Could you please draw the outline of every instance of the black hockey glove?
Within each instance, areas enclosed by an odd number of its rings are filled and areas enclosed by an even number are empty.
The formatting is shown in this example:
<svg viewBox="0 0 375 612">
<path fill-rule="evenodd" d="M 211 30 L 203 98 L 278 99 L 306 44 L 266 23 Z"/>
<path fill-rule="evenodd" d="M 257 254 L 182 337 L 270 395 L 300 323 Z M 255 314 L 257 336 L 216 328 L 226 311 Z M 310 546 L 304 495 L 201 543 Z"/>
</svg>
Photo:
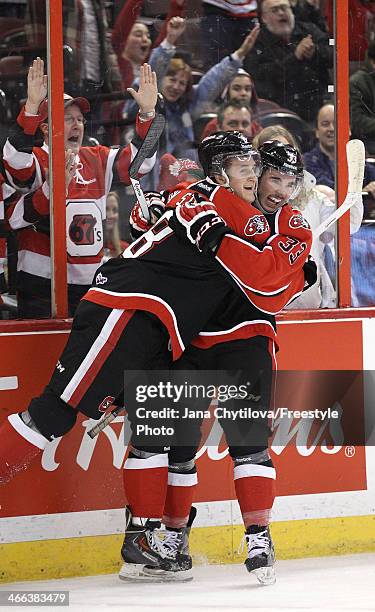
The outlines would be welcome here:
<svg viewBox="0 0 375 612">
<path fill-rule="evenodd" d="M 317 266 L 312 256 L 309 255 L 307 260 L 303 266 L 303 270 L 305 278 L 305 284 L 303 290 L 304 291 L 308 289 L 316 283 L 318 278 L 317 271 Z"/>
<path fill-rule="evenodd" d="M 137 202 L 132 209 L 129 220 L 130 226 L 130 231 L 133 238 L 136 239 L 151 228 L 160 218 L 165 213 L 165 203 L 163 199 L 163 194 L 158 192 L 146 192 L 145 195 L 146 201 L 150 214 L 150 219 L 149 221 L 144 218 L 140 204 Z"/>
<path fill-rule="evenodd" d="M 200 252 L 215 254 L 220 245 L 222 239 L 224 235 L 230 232 L 230 230 L 223 219 L 219 216 L 214 205 L 208 202 L 203 203 L 186 203 L 178 205 L 175 210 L 173 215 L 169 221 L 169 225 L 180 239 L 184 240 L 188 239 L 193 244 L 197 247 Z"/>
</svg>

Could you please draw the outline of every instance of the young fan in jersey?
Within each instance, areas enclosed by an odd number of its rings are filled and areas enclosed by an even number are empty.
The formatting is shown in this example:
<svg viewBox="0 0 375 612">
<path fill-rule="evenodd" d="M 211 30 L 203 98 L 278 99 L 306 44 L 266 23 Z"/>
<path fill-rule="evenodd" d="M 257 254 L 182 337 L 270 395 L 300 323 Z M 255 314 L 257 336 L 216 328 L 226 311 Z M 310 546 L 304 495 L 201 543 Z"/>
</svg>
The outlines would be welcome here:
<svg viewBox="0 0 375 612">
<path fill-rule="evenodd" d="M 191 577 L 190 565 L 186 559 L 186 528 L 197 479 L 194 458 L 200 436 L 199 423 L 196 433 L 197 445 L 191 448 L 181 440 L 181 446 L 171 448 L 168 459 L 161 450 L 142 447 L 132 448 L 124 470 L 125 492 L 132 512 L 136 519 L 129 519 L 122 554 L 125 562 L 119 576 L 126 579 L 148 579 L 152 576 L 166 580 L 178 580 L 176 572 L 180 572 L 179 580 L 185 580 Z M 238 374 L 237 384 L 252 382 L 252 387 L 248 392 L 262 397 L 262 408 L 269 408 L 276 347 L 276 325 L 274 316 L 252 304 L 233 289 L 224 309 L 221 304 L 202 332 L 195 338 L 174 367 L 183 370 L 236 370 Z M 234 482 L 246 530 L 245 535 L 248 547 L 247 570 L 255 573 L 262 584 L 271 584 L 275 581 L 273 545 L 268 527 L 275 494 L 276 473 L 268 449 L 268 427 L 266 422 L 254 423 L 249 430 L 249 422 L 241 420 L 234 424 L 224 420 L 222 424 L 234 465 Z M 273 230 L 290 208 L 287 202 L 298 194 L 303 174 L 302 160 L 295 148 L 276 143 L 266 143 L 260 150 L 264 171 L 259 180 L 257 207 L 266 211 L 266 218 Z M 221 146 L 223 142 L 219 134 L 200 147 L 200 160 L 207 176 L 217 184 L 224 183 L 250 202 L 254 201 L 255 195 L 248 168 L 240 156 L 231 155 Z M 165 562 L 153 567 L 147 561 L 147 554 L 143 559 L 146 566 L 142 568 L 142 554 L 134 555 L 138 540 L 152 527 L 152 522 L 138 517 L 161 517 L 166 527 L 166 540 L 171 548 L 185 550 L 185 557 L 180 557 L 180 563 L 166 568 Z M 148 197 L 151 216 L 160 216 L 168 201 L 170 206 L 176 196 L 152 194 Z M 142 216 L 140 205 L 132 210 L 131 223 L 134 233 L 139 233 L 150 226 Z M 259 408 L 256 402 L 235 400 L 236 407 Z M 298 211 L 294 211 L 296 215 L 289 217 L 292 224 L 306 226 Z M 191 227 L 187 230 L 183 220 L 180 235 L 191 240 Z M 206 410 L 211 402 L 199 402 L 199 409 Z M 245 438 L 239 434 L 242 429 L 250 431 Z M 168 486 L 165 494 L 165 475 L 168 474 Z M 179 218 L 184 218 L 188 211 L 180 212 Z M 193 191 L 199 184 L 188 186 Z M 181 208 L 190 206 L 184 203 Z"/>
<path fill-rule="evenodd" d="M 75 424 L 78 411 L 92 418 L 100 418 L 103 401 L 107 404 L 123 391 L 123 370 L 168 369 L 214 315 L 220 306 L 225 307 L 234 287 L 254 306 L 259 292 L 263 290 L 262 300 L 278 292 L 278 300 L 270 299 L 270 311 L 302 290 L 305 282 L 303 266 L 311 244 L 311 233 L 290 210 L 279 216 L 277 240 L 273 237 L 262 247 L 270 232 L 267 220 L 250 202 L 254 197 L 259 155 L 241 133 L 222 133 L 217 138 L 222 152 L 246 160 L 251 171 L 237 177 L 245 199 L 209 179 L 173 195 L 179 202 L 174 225 L 190 239 L 180 240 L 167 222 L 175 213 L 171 209 L 148 231 L 125 250 L 121 257 L 110 260 L 97 271 L 93 285 L 79 305 L 68 341 L 49 383 L 40 397 L 32 399 L 27 409 L 20 414 L 12 414 L 0 428 L 0 482 L 7 482 L 37 458 L 50 441 L 68 432 Z M 141 529 L 150 549 L 148 558 L 153 566 L 175 570 L 191 561 L 171 546 L 162 547 L 154 534 L 154 524 Z M 282 245 L 292 238 L 294 247 L 300 246 L 300 252 L 294 252 L 294 264 L 290 272 L 289 253 Z M 165 494 L 168 475 L 168 456 L 162 462 Z M 230 260 L 237 245 L 241 265 L 237 268 Z M 273 282 L 257 273 L 263 265 L 274 277 Z M 128 412 L 133 428 L 137 421 L 135 411 L 129 405 Z M 229 259 L 225 274 L 221 263 L 226 257 L 228 248 Z M 254 269 L 254 283 L 247 278 Z M 146 516 L 135 512 L 130 501 L 133 516 Z M 160 439 L 160 445 L 167 446 L 167 440 Z M 142 477 L 151 470 L 132 470 L 142 472 Z M 131 443 L 137 448 L 136 435 Z M 233 280 L 231 266 L 237 277 Z M 159 512 L 164 509 L 164 498 Z M 212 135 L 207 141 L 213 143 Z M 249 236 L 254 243 L 247 242 Z"/>
<path fill-rule="evenodd" d="M 67 268 L 69 316 L 73 315 L 79 301 L 89 288 L 95 273 L 103 258 L 104 236 L 103 222 L 106 217 L 106 196 L 110 191 L 113 180 L 117 178 L 126 185 L 130 184 L 128 168 L 152 122 L 157 98 L 157 86 L 155 74 L 146 63 L 141 70 L 141 82 L 139 91 L 134 94 L 140 108 L 136 122 L 136 135 L 132 143 L 122 148 L 111 148 L 101 145 L 93 147 L 82 146 L 86 113 L 90 110 L 89 102 L 84 97 L 74 98 L 64 93 L 64 107 L 65 111 L 64 132 L 65 149 L 70 154 L 67 160 L 66 177 Z M 24 193 L 32 192 L 41 187 L 44 199 L 40 206 L 34 206 L 32 196 L 8 209 L 7 216 L 11 229 L 18 231 L 18 293 L 19 315 L 24 318 L 39 318 L 51 316 L 50 302 L 51 272 L 49 220 L 49 196 L 48 173 L 49 156 L 48 141 L 48 105 L 45 99 L 47 87 L 43 61 L 39 58 L 33 61 L 28 74 L 28 97 L 4 146 L 4 164 L 9 181 Z M 140 176 L 150 171 L 155 161 L 154 155 L 143 163 L 140 169 Z M 44 142 L 42 147 L 34 147 L 35 134 L 39 128 L 43 134 Z"/>
</svg>

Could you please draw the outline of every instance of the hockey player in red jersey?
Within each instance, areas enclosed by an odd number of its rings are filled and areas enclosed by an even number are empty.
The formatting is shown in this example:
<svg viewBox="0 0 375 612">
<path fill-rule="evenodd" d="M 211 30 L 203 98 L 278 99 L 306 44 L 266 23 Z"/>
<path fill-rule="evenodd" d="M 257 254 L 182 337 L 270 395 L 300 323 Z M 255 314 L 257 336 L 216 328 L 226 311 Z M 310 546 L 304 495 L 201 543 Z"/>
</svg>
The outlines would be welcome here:
<svg viewBox="0 0 375 612">
<path fill-rule="evenodd" d="M 65 150 L 69 153 L 70 167 L 66 173 L 67 273 L 69 315 L 73 315 L 80 300 L 90 286 L 95 272 L 103 259 L 104 231 L 103 225 L 106 215 L 106 197 L 110 190 L 113 179 L 117 177 L 126 185 L 130 184 L 128 168 L 152 122 L 157 98 L 156 76 L 146 64 L 141 68 L 140 89 L 133 94 L 140 107 L 136 122 L 136 135 L 131 144 L 121 148 L 111 148 L 101 145 L 92 147 L 82 146 L 86 113 L 90 110 L 89 102 L 84 97 L 74 98 L 64 93 L 65 120 L 64 125 Z M 19 314 L 20 318 L 39 318 L 51 316 L 50 303 L 51 262 L 50 257 L 48 168 L 49 160 L 48 137 L 48 107 L 46 99 L 47 87 L 43 61 L 38 57 L 29 69 L 28 78 L 28 97 L 4 146 L 4 164 L 8 180 L 18 189 L 30 193 L 43 186 L 40 205 L 34 207 L 32 197 L 15 204 L 6 213 L 11 229 L 18 231 L 18 292 Z M 155 161 L 154 155 L 143 163 L 140 169 L 141 176 L 150 171 Z M 34 147 L 35 134 L 39 127 L 44 137 L 43 147 Z"/>
<path fill-rule="evenodd" d="M 284 294 L 284 303 L 303 290 L 305 281 L 303 266 L 311 244 L 311 232 L 294 211 L 284 208 L 278 216 L 278 233 L 269 240 L 265 248 L 261 247 L 270 234 L 269 224 L 263 214 L 250 203 L 254 197 L 259 156 L 243 135 L 223 133 L 218 139 L 221 155 L 238 158 L 243 172 L 243 164 L 248 167 L 241 179 L 246 200 L 209 179 L 175 195 L 179 200 L 176 216 L 171 209 L 147 232 L 126 249 L 120 257 L 109 261 L 97 271 L 93 285 L 79 305 L 68 341 L 50 382 L 41 396 L 32 400 L 24 413 L 10 415 L 0 429 L 0 481 L 6 482 L 40 455 L 48 442 L 68 432 L 74 425 L 78 411 L 90 417 L 99 418 L 103 399 L 116 396 L 123 390 L 123 370 L 168 369 L 171 364 L 170 342 L 174 361 L 178 358 L 192 340 L 203 329 L 222 304 L 224 308 L 235 287 L 250 305 L 255 305 L 258 297 L 269 300 L 269 312 L 276 312 Z M 178 567 L 181 559 L 175 547 L 163 547 L 154 534 L 156 525 L 149 523 L 142 528 L 142 541 L 148 546 L 147 559 L 161 570 Z M 163 484 L 154 479 L 155 486 L 166 493 L 168 471 L 166 455 L 161 464 L 151 458 L 145 470 L 135 470 L 144 474 L 160 467 Z M 256 273 L 253 285 L 249 284 L 249 271 L 261 268 L 263 260 L 266 270 L 275 276 L 273 281 Z M 140 514 L 130 501 L 133 517 L 159 517 L 164 510 L 165 494 L 159 514 Z M 174 227 L 189 236 L 189 240 L 180 240 L 168 224 L 173 215 L 175 219 Z M 243 269 L 238 269 L 230 259 L 237 244 Z M 129 416 L 134 424 L 136 417 L 128 405 Z M 294 256 L 291 274 L 290 269 L 290 252 Z M 183 554 L 182 563 L 189 562 Z M 233 282 L 231 266 L 236 277 Z M 266 323 L 264 329 L 273 327 Z"/>
<path fill-rule="evenodd" d="M 188 447 L 185 436 L 178 447 L 172 447 L 166 463 L 166 454 L 156 449 L 138 447 L 131 450 L 124 471 L 124 486 L 131 510 L 138 518 L 129 522 L 122 551 L 124 563 L 119 576 L 126 579 L 186 580 L 191 577 L 191 565 L 180 555 L 180 565 L 170 563 L 169 570 L 165 561 L 159 566 L 141 565 L 142 554 L 135 555 L 136 542 L 143 530 L 147 534 L 147 521 L 138 517 L 161 517 L 166 526 L 165 539 L 170 548 L 186 547 L 186 528 L 197 479 L 194 458 L 197 447 Z M 237 385 L 251 382 L 250 394 L 258 399 L 232 402 L 237 410 L 243 407 L 259 409 L 257 402 L 260 394 L 263 410 L 270 406 L 272 371 L 275 365 L 276 329 L 274 316 L 241 296 L 237 289 L 233 289 L 225 307 L 221 305 L 200 334 L 195 338 L 175 365 L 175 369 L 188 370 L 234 370 L 238 373 Z M 235 487 L 243 518 L 248 549 L 247 570 L 255 573 L 262 584 L 271 584 L 275 581 L 273 545 L 268 527 L 275 494 L 276 473 L 268 449 L 268 428 L 266 422 L 253 423 L 251 429 L 246 421 L 239 419 L 237 423 L 222 421 L 234 467 Z M 259 181 L 257 207 L 265 213 L 273 232 L 286 213 L 292 226 L 308 227 L 297 211 L 292 215 L 287 202 L 297 195 L 303 174 L 301 159 L 294 148 L 277 143 L 265 143 L 260 151 L 263 164 L 263 174 Z M 218 183 L 225 182 L 244 198 L 253 201 L 255 196 L 251 189 L 246 193 L 247 184 L 240 181 L 247 172 L 240 159 L 231 159 L 230 155 L 220 155 L 220 139 L 216 136 L 201 145 L 200 157 L 205 173 Z M 173 205 L 178 196 L 163 194 L 163 200 L 154 193 L 149 196 L 150 213 L 160 214 L 167 200 Z M 149 226 L 138 205 L 132 210 L 131 223 L 136 232 L 145 231 Z M 185 223 L 189 204 L 182 204 L 178 217 L 182 221 L 181 234 L 192 241 L 191 230 Z M 269 310 L 274 309 L 272 295 L 265 295 L 261 298 Z M 289 243 L 281 243 L 286 252 L 293 251 L 293 239 L 289 238 Z M 198 403 L 201 410 L 207 409 L 210 403 L 203 400 Z M 168 485 L 166 494 L 162 483 L 168 470 Z M 227 265 L 236 265 L 235 258 L 227 258 Z M 288 265 L 293 270 L 295 251 Z M 241 430 L 248 430 L 248 436 L 240 435 Z M 201 438 L 198 421 L 197 441 Z M 190 423 L 191 427 L 197 428 L 197 423 Z M 193 190 L 198 186 L 190 185 L 189 189 Z M 312 264 L 312 276 L 314 281 L 314 268 Z"/>
</svg>

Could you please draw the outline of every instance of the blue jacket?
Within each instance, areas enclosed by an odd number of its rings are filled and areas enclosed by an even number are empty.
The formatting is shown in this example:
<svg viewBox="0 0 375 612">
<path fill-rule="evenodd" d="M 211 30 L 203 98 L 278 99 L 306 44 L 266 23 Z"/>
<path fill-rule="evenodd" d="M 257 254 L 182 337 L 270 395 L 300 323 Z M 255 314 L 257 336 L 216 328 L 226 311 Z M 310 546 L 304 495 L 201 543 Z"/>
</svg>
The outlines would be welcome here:
<svg viewBox="0 0 375 612">
<path fill-rule="evenodd" d="M 228 84 L 235 76 L 242 63 L 231 56 L 227 56 L 203 75 L 198 84 L 193 88 L 192 97 L 188 105 L 184 105 L 179 102 L 171 103 L 165 101 L 166 127 L 159 141 L 157 160 L 153 169 L 142 181 L 143 189 L 154 190 L 158 183 L 159 165 L 160 159 L 164 153 L 168 152 L 177 157 L 186 157 L 198 161 L 194 141 L 193 120 L 205 111 L 208 103 L 213 103 L 220 95 Z M 169 63 L 174 54 L 174 50 L 165 49 L 161 45 L 153 49 L 148 63 L 156 73 L 159 87 L 168 69 Z M 134 99 L 125 103 L 124 112 L 129 117 L 135 117 L 138 107 Z"/>
<path fill-rule="evenodd" d="M 192 97 L 187 107 L 178 102 L 174 103 L 165 102 L 167 124 L 164 135 L 164 144 L 162 136 L 160 154 L 168 152 L 181 157 L 183 149 L 186 149 L 184 156 L 190 157 L 191 143 L 194 139 L 192 123 L 195 118 L 199 117 L 201 113 L 207 111 L 207 104 L 212 103 L 218 98 L 228 84 L 235 76 L 242 63 L 228 56 L 214 66 L 202 77 L 197 85 L 193 88 Z M 161 45 L 153 49 L 149 61 L 151 67 L 156 73 L 159 87 L 168 69 L 169 63 L 174 54 L 174 50 L 165 49 Z M 138 108 L 134 100 L 130 100 L 125 103 L 124 111 L 128 117 L 135 116 Z"/>
<path fill-rule="evenodd" d="M 315 147 L 310 151 L 304 154 L 303 158 L 304 158 L 305 169 L 316 177 L 317 185 L 325 185 L 333 189 L 335 188 L 334 181 L 335 183 L 334 174 L 334 162 L 330 160 L 326 154 L 321 150 L 318 142 Z M 366 163 L 365 166 L 364 180 L 363 185 L 365 186 L 369 183 L 375 180 L 375 168 L 372 164 Z"/>
</svg>

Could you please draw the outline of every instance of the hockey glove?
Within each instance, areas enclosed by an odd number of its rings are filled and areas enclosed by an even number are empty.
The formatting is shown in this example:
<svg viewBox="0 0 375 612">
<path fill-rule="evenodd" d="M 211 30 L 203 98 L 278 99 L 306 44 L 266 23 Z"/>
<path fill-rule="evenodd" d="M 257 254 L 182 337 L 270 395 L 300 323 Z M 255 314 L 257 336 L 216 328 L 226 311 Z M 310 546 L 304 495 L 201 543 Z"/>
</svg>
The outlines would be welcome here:
<svg viewBox="0 0 375 612">
<path fill-rule="evenodd" d="M 311 242 L 312 238 L 312 232 L 309 224 L 300 211 L 292 208 L 289 204 L 282 207 L 282 208 L 278 217 L 278 233 L 293 237 L 301 241 Z"/>
<path fill-rule="evenodd" d="M 307 260 L 303 266 L 303 270 L 305 278 L 305 284 L 303 290 L 304 291 L 308 289 L 316 283 L 318 278 L 317 271 L 317 266 L 312 256 L 309 255 Z"/>
<path fill-rule="evenodd" d="M 224 220 L 219 216 L 214 205 L 208 202 L 204 203 L 185 203 L 177 206 L 172 217 L 169 221 L 169 225 L 180 239 L 184 240 L 188 239 L 193 244 L 203 253 L 216 253 L 219 246 L 224 235 L 230 232 L 230 231 Z"/>
<path fill-rule="evenodd" d="M 150 214 L 150 221 L 147 221 L 144 217 L 139 202 L 136 203 L 131 212 L 129 221 L 131 233 L 133 238 L 137 238 L 144 233 L 149 230 L 164 213 L 165 211 L 165 204 L 160 193 L 158 192 L 146 192 L 145 195 L 146 200 Z"/>
</svg>

